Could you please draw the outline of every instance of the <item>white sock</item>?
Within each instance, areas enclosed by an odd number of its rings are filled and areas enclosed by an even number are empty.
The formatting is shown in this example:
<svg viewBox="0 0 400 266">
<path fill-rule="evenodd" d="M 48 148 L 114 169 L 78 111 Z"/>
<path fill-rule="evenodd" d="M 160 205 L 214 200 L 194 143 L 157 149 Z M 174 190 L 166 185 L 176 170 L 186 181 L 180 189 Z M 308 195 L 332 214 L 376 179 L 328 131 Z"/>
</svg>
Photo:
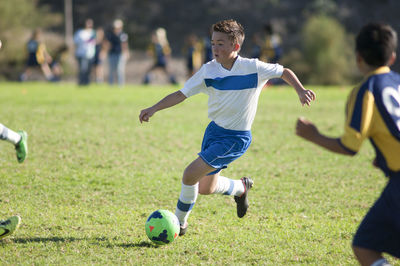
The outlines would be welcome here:
<svg viewBox="0 0 400 266">
<path fill-rule="evenodd" d="M 240 196 L 245 192 L 245 188 L 243 183 L 242 180 L 234 180 L 223 176 L 219 176 L 218 179 L 216 188 L 214 192 L 214 194 L 232 195 L 236 196 Z"/>
<path fill-rule="evenodd" d="M 391 266 L 391 264 L 389 264 L 389 262 L 384 258 L 380 258 L 382 259 L 379 259 L 372 264 L 370 265 L 373 266 Z"/>
<path fill-rule="evenodd" d="M 9 129 L 2 124 L 0 124 L 0 139 L 8 141 L 14 144 L 15 146 L 21 139 L 21 135 Z"/>
<path fill-rule="evenodd" d="M 179 198 L 178 201 L 175 213 L 181 225 L 185 225 L 187 221 L 189 215 L 196 201 L 198 194 L 198 183 L 192 186 L 188 185 L 186 185 L 182 183 L 181 193 Z"/>
</svg>

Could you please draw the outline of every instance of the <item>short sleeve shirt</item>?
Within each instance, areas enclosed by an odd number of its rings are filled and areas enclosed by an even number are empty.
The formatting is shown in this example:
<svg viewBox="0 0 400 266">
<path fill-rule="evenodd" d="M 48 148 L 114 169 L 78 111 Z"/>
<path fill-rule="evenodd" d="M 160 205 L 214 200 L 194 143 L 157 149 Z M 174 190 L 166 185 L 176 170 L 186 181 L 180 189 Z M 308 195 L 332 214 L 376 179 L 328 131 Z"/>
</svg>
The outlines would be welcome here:
<svg viewBox="0 0 400 266">
<path fill-rule="evenodd" d="M 122 45 L 120 44 L 127 42 L 128 40 L 128 36 L 125 32 L 121 32 L 117 34 L 116 34 L 113 32 L 109 32 L 106 36 L 111 45 L 109 52 L 111 54 L 121 54 L 122 52 Z"/>
<path fill-rule="evenodd" d="M 203 65 L 200 70 L 187 81 L 181 91 L 187 98 L 200 93 L 204 93 L 208 95 L 208 117 L 218 125 L 226 129 L 235 130 L 250 130 L 256 113 L 259 96 L 262 89 L 265 84 L 269 79 L 282 77 L 283 67 L 278 64 L 271 64 L 265 63 L 256 59 L 249 59 L 238 56 L 234 64 L 230 70 L 225 69 L 215 59 Z"/>
</svg>

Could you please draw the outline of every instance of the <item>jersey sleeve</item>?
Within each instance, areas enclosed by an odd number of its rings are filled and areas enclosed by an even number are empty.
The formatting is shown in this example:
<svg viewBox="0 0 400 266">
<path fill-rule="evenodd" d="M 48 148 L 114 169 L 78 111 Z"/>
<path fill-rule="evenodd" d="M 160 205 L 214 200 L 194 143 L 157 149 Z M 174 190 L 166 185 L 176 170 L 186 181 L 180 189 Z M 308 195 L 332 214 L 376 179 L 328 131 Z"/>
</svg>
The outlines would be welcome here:
<svg viewBox="0 0 400 266">
<path fill-rule="evenodd" d="M 75 33 L 73 37 L 74 43 L 75 45 L 79 45 L 81 41 L 81 36 L 80 38 L 81 30 L 79 30 L 76 32 Z"/>
<path fill-rule="evenodd" d="M 283 70 L 283 66 L 279 64 L 271 64 L 263 62 L 259 60 L 257 60 L 257 68 L 259 77 L 261 81 L 266 81 L 272 78 L 279 78 L 282 76 Z"/>
<path fill-rule="evenodd" d="M 39 64 L 41 64 L 45 63 L 45 56 L 46 48 L 44 44 L 42 43 L 40 43 L 36 52 L 36 59 Z"/>
<path fill-rule="evenodd" d="M 204 74 L 204 65 L 203 65 L 198 72 L 197 72 L 190 78 L 185 82 L 184 86 L 180 91 L 187 97 L 189 97 L 197 94 L 205 90 L 206 86 L 205 87 Z"/>
<path fill-rule="evenodd" d="M 167 44 L 162 47 L 162 48 L 164 55 L 170 55 L 171 53 L 171 49 L 169 45 Z"/>
<path fill-rule="evenodd" d="M 362 143 L 365 139 L 369 137 L 370 133 L 373 116 L 374 105 L 375 103 L 373 94 L 368 90 L 361 87 L 361 89 L 354 89 L 349 96 L 346 106 L 346 118 L 344 132 L 343 136 L 340 138 L 340 142 L 343 147 L 350 152 L 354 154 L 358 152 L 361 147 Z"/>
<path fill-rule="evenodd" d="M 120 37 L 120 41 L 123 42 L 127 42 L 128 40 L 128 35 L 126 33 L 122 33 Z"/>
</svg>

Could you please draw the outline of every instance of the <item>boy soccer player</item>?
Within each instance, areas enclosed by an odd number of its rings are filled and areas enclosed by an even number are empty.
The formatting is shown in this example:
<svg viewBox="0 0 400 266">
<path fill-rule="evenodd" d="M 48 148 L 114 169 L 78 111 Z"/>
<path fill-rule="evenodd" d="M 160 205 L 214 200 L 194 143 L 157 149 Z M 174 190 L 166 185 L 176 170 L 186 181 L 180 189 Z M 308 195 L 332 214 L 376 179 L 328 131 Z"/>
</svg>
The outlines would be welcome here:
<svg viewBox="0 0 400 266">
<path fill-rule="evenodd" d="M 25 131 L 21 131 L 15 132 L 9 129 L 0 123 L 0 139 L 8 141 L 15 145 L 17 159 L 19 163 L 22 163 L 25 159 L 27 155 L 28 151 L 27 140 L 27 134 Z M 13 233 L 18 227 L 20 223 L 21 219 L 19 216 L 13 216 L 4 221 L 0 220 L 0 239 L 1 239 Z M 3 44 L 0 39 L 0 50 Z"/>
<path fill-rule="evenodd" d="M 382 256 L 383 251 L 400 259 L 400 75 L 390 70 L 389 66 L 393 64 L 396 58 L 397 34 L 390 26 L 382 24 L 368 24 L 362 28 L 356 39 L 356 57 L 358 68 L 365 77 L 363 83 L 352 91 L 347 101 L 345 131 L 341 138 L 331 138 L 321 134 L 311 122 L 302 118 L 298 119 L 296 127 L 296 134 L 308 140 L 333 152 L 348 155 L 355 155 L 359 150 L 363 141 L 369 138 L 377 154 L 373 164 L 380 168 L 389 179 L 388 183 L 381 195 L 369 211 L 360 225 L 353 239 L 353 250 L 361 265 L 390 265 Z"/>
<path fill-rule="evenodd" d="M 316 98 L 313 91 L 305 89 L 292 71 L 277 64 L 268 64 L 255 59 L 242 58 L 238 54 L 244 39 L 244 31 L 242 25 L 233 20 L 224 20 L 212 25 L 212 50 L 215 59 L 203 65 L 200 70 L 191 77 L 185 84 L 183 88 L 167 96 L 153 106 L 141 111 L 139 118 L 140 122 L 148 122 L 150 117 L 160 110 L 171 107 L 185 100 L 186 98 L 202 92 L 209 96 L 208 105 L 208 117 L 212 120 L 205 131 L 201 151 L 196 159 L 188 165 L 183 174 L 181 193 L 179 197 L 175 213 L 179 220 L 181 226 L 180 235 L 185 234 L 188 225 L 187 220 L 199 193 L 204 195 L 215 194 L 233 195 L 237 205 L 237 215 L 241 218 L 247 213 L 248 205 L 247 195 L 254 182 L 246 176 L 239 180 L 233 180 L 220 175 L 220 171 L 230 163 L 244 154 L 251 142 L 251 128 L 255 115 L 259 96 L 264 85 L 270 78 L 281 78 L 295 88 L 301 103 L 309 105 Z"/>
</svg>

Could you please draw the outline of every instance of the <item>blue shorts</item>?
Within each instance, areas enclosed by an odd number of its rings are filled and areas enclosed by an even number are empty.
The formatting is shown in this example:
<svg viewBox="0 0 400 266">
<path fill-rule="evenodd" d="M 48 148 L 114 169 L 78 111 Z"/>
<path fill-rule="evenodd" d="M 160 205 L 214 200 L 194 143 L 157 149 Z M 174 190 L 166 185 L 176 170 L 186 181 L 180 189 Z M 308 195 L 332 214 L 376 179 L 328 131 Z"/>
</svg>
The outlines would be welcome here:
<svg viewBox="0 0 400 266">
<path fill-rule="evenodd" d="M 242 156 L 246 151 L 250 145 L 252 138 L 251 131 L 240 131 L 225 129 L 219 126 L 215 122 L 211 121 L 204 134 L 201 150 L 201 152 L 197 154 L 209 165 L 218 170 L 209 173 L 209 175 L 217 173 L 223 169 L 228 167 L 227 165 Z"/>
<path fill-rule="evenodd" d="M 353 246 L 369 249 L 380 252 L 384 252 L 392 255 L 400 259 L 400 178 L 390 178 L 387 185 L 378 199 L 364 218 L 359 227 L 353 239 Z"/>
</svg>

